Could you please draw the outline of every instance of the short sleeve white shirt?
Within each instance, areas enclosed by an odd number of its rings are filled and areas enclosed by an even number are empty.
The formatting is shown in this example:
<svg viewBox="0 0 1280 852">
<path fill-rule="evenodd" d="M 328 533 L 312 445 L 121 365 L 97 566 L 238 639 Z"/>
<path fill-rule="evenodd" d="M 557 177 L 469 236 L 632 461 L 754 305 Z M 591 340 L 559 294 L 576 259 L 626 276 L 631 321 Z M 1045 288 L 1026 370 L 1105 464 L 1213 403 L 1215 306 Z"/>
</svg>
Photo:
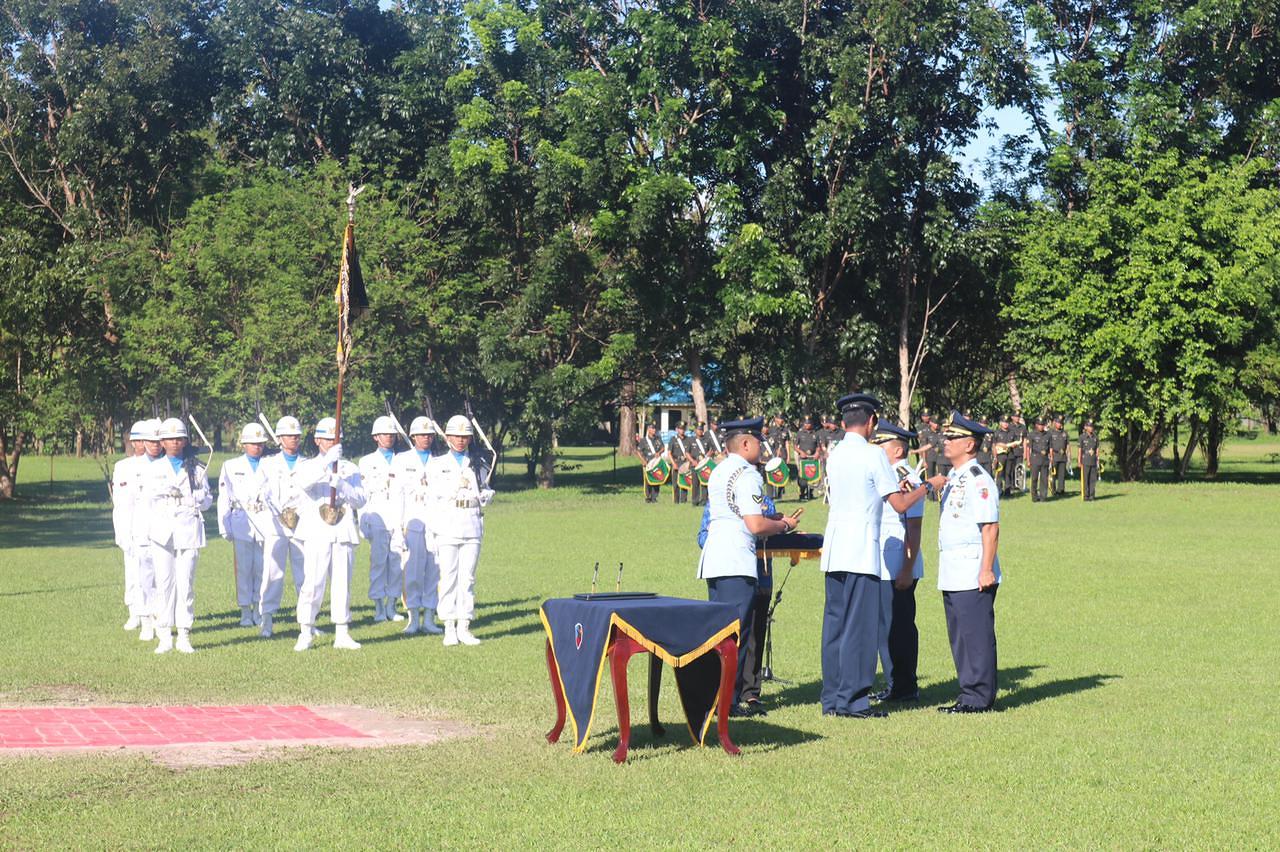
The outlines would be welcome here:
<svg viewBox="0 0 1280 852">
<path fill-rule="evenodd" d="M 885 511 L 884 498 L 898 491 L 898 481 L 884 452 L 856 433 L 848 432 L 830 451 L 827 468 L 830 511 L 824 537 L 824 545 L 820 568 L 824 572 L 848 572 L 880 576 L 882 559 L 880 544 L 882 516 Z"/>
</svg>

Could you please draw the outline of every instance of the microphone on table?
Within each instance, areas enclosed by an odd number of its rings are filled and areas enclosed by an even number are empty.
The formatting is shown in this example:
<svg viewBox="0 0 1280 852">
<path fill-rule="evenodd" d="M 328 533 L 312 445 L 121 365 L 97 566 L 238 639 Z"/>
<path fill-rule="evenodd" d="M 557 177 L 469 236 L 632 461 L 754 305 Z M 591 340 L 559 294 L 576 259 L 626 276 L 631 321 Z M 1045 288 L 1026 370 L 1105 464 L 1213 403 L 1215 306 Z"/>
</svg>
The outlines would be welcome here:
<svg viewBox="0 0 1280 852">
<path fill-rule="evenodd" d="M 621 581 L 623 570 L 623 563 L 620 561 L 619 565 L 617 577 L 616 591 L 620 593 L 621 587 Z"/>
<path fill-rule="evenodd" d="M 595 595 L 594 594 L 596 590 L 597 581 L 600 563 L 596 561 L 593 572 L 593 576 L 591 588 L 591 594 Z"/>
</svg>

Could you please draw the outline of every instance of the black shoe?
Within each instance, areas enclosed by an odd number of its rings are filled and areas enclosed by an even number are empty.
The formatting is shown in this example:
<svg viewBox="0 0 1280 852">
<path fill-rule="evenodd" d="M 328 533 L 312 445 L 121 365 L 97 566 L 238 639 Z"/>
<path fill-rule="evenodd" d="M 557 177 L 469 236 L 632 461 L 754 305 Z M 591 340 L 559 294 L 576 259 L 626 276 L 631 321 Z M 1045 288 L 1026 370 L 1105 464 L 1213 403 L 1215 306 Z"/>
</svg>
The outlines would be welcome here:
<svg viewBox="0 0 1280 852">
<path fill-rule="evenodd" d="M 888 702 L 898 703 L 913 702 L 918 702 L 921 698 L 918 690 L 907 693 L 896 694 L 890 693 L 884 700 Z"/>
<path fill-rule="evenodd" d="M 747 715 L 754 716 L 766 716 L 768 711 L 763 702 L 757 699 L 753 699 L 746 702 L 746 709 Z"/>
<path fill-rule="evenodd" d="M 844 711 L 823 711 L 823 716 L 834 716 L 844 718 L 856 718 L 860 719 L 877 718 L 888 718 L 888 713 L 883 711 L 867 709 L 865 710 L 852 712 Z"/>
<path fill-rule="evenodd" d="M 883 702 L 889 699 L 891 693 L 891 689 L 885 689 L 877 692 L 873 692 L 869 697 L 872 703 L 878 703 Z"/>
<path fill-rule="evenodd" d="M 979 707 L 975 705 L 970 705 L 958 703 L 953 705 L 944 707 L 939 707 L 937 712 L 959 714 L 985 713 L 993 712 L 994 707 Z"/>
<path fill-rule="evenodd" d="M 735 704 L 730 708 L 729 716 L 735 718 L 747 718 L 753 715 L 743 704 Z"/>
</svg>

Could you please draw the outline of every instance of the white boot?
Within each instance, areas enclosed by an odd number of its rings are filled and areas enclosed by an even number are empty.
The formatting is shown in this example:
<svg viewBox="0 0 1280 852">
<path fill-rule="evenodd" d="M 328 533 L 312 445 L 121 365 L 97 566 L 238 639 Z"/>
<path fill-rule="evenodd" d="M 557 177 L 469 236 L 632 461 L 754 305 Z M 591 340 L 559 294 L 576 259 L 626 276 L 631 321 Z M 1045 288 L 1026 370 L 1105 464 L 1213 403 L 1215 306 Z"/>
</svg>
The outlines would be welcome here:
<svg viewBox="0 0 1280 852">
<path fill-rule="evenodd" d="M 419 633 L 418 618 L 418 610 L 414 608 L 408 609 L 409 617 L 408 623 L 403 632 L 408 635 Z"/>
<path fill-rule="evenodd" d="M 124 623 L 123 628 L 125 631 L 129 631 L 137 629 L 141 626 L 142 618 L 139 616 L 131 613 L 126 622 Z"/>
<path fill-rule="evenodd" d="M 474 646 L 480 644 L 481 640 L 476 637 L 469 631 L 469 620 L 459 620 L 457 626 L 457 631 L 458 639 L 462 644 Z"/>
<path fill-rule="evenodd" d="M 443 634 L 444 630 L 435 624 L 435 611 L 432 607 L 424 608 L 419 627 L 419 632 L 435 635 Z"/>
<path fill-rule="evenodd" d="M 253 626 L 253 618 L 251 608 L 250 606 L 241 606 L 241 616 L 239 626 L 244 627 L 249 627 Z"/>
<path fill-rule="evenodd" d="M 258 607 L 253 607 L 252 618 L 253 626 L 260 626 L 262 623 L 262 617 Z"/>
<path fill-rule="evenodd" d="M 154 617 L 150 616 L 143 616 L 141 620 L 141 627 L 139 637 L 139 641 L 154 641 L 156 633 L 154 623 Z"/>
<path fill-rule="evenodd" d="M 172 633 L 170 628 L 162 627 L 157 630 L 157 635 L 159 641 L 154 653 L 159 654 L 163 654 L 172 650 L 174 646 Z"/>
<path fill-rule="evenodd" d="M 375 600 L 375 608 L 374 623 L 381 623 L 387 621 L 387 616 L 385 610 L 385 605 L 382 599 Z"/>
<path fill-rule="evenodd" d="M 261 626 L 260 635 L 264 638 L 270 638 L 273 634 L 273 614 L 264 612 L 261 616 Z"/>
<path fill-rule="evenodd" d="M 394 622 L 405 621 L 405 616 L 397 611 L 395 598 L 387 598 L 385 601 L 385 610 L 389 619 Z"/>
<path fill-rule="evenodd" d="M 452 620 L 445 620 L 445 630 L 443 644 L 445 646 L 453 646 L 459 644 L 459 640 L 456 625 L 456 621 Z"/>
<path fill-rule="evenodd" d="M 176 648 L 179 652 L 189 654 L 194 653 L 194 649 L 190 642 L 190 631 L 187 629 L 179 629 L 177 635 Z"/>
<path fill-rule="evenodd" d="M 347 624 L 339 624 L 335 626 L 335 635 L 333 647 L 338 649 L 353 650 L 357 650 L 362 646 L 350 637 Z"/>
<path fill-rule="evenodd" d="M 311 630 L 314 636 L 318 636 L 325 635 L 326 632 L 317 625 L 312 625 Z"/>
<path fill-rule="evenodd" d="M 308 650 L 312 645 L 314 638 L 313 628 L 303 624 L 300 629 L 300 635 L 294 647 L 294 651 L 299 652 Z"/>
</svg>

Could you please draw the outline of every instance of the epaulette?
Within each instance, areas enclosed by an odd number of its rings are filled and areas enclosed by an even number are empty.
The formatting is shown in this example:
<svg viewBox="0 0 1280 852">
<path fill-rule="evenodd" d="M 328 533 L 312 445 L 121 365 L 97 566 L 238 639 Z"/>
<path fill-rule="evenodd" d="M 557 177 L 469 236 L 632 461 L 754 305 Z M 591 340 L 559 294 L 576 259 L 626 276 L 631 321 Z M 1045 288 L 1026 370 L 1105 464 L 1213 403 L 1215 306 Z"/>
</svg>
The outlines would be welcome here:
<svg viewBox="0 0 1280 852">
<path fill-rule="evenodd" d="M 982 474 L 983 470 L 980 465 L 974 464 L 970 469 L 970 474 L 974 476 L 978 476 Z"/>
</svg>

